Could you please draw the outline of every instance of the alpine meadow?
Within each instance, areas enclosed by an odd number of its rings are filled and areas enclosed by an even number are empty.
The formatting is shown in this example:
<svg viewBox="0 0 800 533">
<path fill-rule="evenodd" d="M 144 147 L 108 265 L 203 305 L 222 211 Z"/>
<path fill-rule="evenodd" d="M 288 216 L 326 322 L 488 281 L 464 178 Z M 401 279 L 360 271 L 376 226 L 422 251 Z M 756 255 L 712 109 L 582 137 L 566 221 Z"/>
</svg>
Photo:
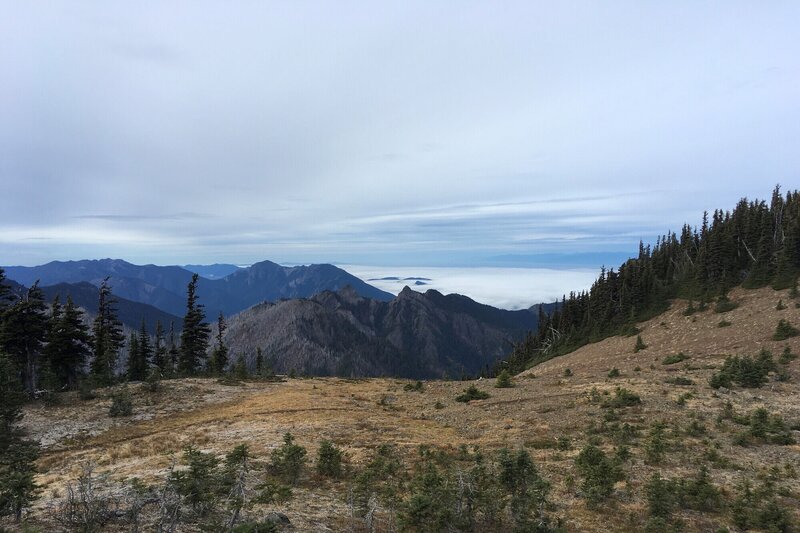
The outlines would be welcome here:
<svg viewBox="0 0 800 533">
<path fill-rule="evenodd" d="M 219 533 L 336 532 L 370 533 L 791 532 L 800 530 L 800 107 L 800 4 L 733 1 L 723 4 L 538 2 L 193 2 L 56 4 L 36 1 L 6 5 L 0 28 L 0 354 L 0 533 L 98 532 Z"/>
</svg>

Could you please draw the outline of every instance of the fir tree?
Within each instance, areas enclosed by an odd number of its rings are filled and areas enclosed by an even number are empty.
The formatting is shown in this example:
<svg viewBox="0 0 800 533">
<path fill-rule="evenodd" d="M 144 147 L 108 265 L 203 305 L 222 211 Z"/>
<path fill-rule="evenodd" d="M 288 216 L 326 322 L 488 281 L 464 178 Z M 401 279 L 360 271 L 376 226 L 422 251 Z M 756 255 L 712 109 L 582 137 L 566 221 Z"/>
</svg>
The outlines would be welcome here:
<svg viewBox="0 0 800 533">
<path fill-rule="evenodd" d="M 72 389 L 76 387 L 80 378 L 84 374 L 85 366 L 91 353 L 91 346 L 92 340 L 88 332 L 89 328 L 85 323 L 83 312 L 75 306 L 73 300 L 68 296 L 66 304 L 62 309 L 56 298 L 52 306 L 50 328 L 45 349 L 45 356 L 59 386 Z"/>
<path fill-rule="evenodd" d="M 127 370 L 127 376 L 130 381 L 144 381 L 148 376 L 148 362 L 152 357 L 152 348 L 150 344 L 150 339 L 147 333 L 144 319 L 142 319 L 138 335 L 132 333 L 129 345 L 129 352 Z"/>
<path fill-rule="evenodd" d="M 175 340 L 174 320 L 170 322 L 168 353 L 167 354 L 168 374 L 172 375 L 176 373 L 178 369 L 180 357 L 180 351 Z"/>
<path fill-rule="evenodd" d="M 181 334 L 181 341 L 179 363 L 179 371 L 185 375 L 194 375 L 199 371 L 205 359 L 208 347 L 208 339 L 210 335 L 210 325 L 204 321 L 205 317 L 202 304 L 197 304 L 198 298 L 196 291 L 199 276 L 195 273 L 187 288 L 187 310 L 184 320 L 183 330 Z"/>
<path fill-rule="evenodd" d="M 23 417 L 20 408 L 25 399 L 14 365 L 5 354 L 0 353 L 0 516 L 13 516 L 16 521 L 20 520 L 23 512 L 35 498 L 38 489 L 34 479 L 36 471 L 35 461 L 38 457 L 38 444 L 25 438 L 16 423 Z"/>
<path fill-rule="evenodd" d="M 108 277 L 101 284 L 99 291 L 99 298 L 98 311 L 92 329 L 94 358 L 91 365 L 91 371 L 98 384 L 108 385 L 114 382 L 118 354 L 124 343 L 122 328 L 115 305 L 116 301 L 113 297 L 111 288 L 108 284 Z"/>
<path fill-rule="evenodd" d="M 32 396 L 37 391 L 37 381 L 44 341 L 48 332 L 48 318 L 42 292 L 37 282 L 26 292 L 25 296 L 17 300 L 4 311 L 2 327 L 0 331 L 0 347 L 9 357 L 20 377 L 25 391 Z"/>
<path fill-rule="evenodd" d="M 223 338 L 226 327 L 225 319 L 221 311 L 218 317 L 217 326 L 216 344 L 212 353 L 210 364 L 212 374 L 219 375 L 223 375 L 228 364 L 228 349 L 224 342 Z"/>
<path fill-rule="evenodd" d="M 155 337 L 153 351 L 152 364 L 161 376 L 168 374 L 168 355 L 167 346 L 165 345 L 164 330 L 160 321 L 156 321 Z"/>
</svg>

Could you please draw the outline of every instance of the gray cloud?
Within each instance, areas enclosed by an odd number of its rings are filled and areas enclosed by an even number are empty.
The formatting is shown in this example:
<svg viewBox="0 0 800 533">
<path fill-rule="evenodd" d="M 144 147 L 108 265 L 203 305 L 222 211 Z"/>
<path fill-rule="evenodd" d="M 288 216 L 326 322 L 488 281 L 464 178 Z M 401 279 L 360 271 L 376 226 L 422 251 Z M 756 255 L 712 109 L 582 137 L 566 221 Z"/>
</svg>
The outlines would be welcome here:
<svg viewBox="0 0 800 533">
<path fill-rule="evenodd" d="M 635 250 L 637 241 L 700 219 L 702 210 L 733 206 L 739 196 L 767 196 L 776 181 L 795 188 L 800 164 L 800 59 L 795 28 L 800 6 L 791 3 L 702 5 L 693 2 L 592 4 L 506 2 L 501 10 L 492 2 L 212 3 L 208 2 L 60 4 L 32 1 L 7 6 L 0 22 L 0 184 L 0 255 L 5 263 L 31 264 L 58 258 L 113 256 L 158 263 L 339 260 L 348 263 L 479 264 L 495 256 Z"/>
</svg>

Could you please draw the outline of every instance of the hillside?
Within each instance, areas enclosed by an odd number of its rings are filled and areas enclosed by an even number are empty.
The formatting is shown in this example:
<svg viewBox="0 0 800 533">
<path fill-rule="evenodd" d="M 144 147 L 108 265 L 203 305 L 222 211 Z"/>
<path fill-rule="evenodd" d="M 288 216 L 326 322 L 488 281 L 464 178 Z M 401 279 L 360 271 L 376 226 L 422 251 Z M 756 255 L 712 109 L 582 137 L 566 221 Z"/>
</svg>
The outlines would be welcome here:
<svg viewBox="0 0 800 533">
<path fill-rule="evenodd" d="M 246 515 L 257 518 L 273 511 L 284 512 L 298 531 L 368 531 L 364 521 L 348 503 L 348 493 L 381 443 L 394 445 L 409 474 L 420 461 L 420 445 L 429 446 L 452 457 L 440 465 L 440 472 L 468 472 L 477 446 L 490 458 L 500 447 L 526 448 L 551 486 L 549 516 L 562 518 L 566 531 L 643 531 L 648 520 L 647 485 L 655 472 L 671 480 L 694 480 L 701 466 L 708 468 L 710 482 L 720 491 L 722 503 L 705 512 L 675 506 L 668 520 L 688 531 L 741 530 L 733 524 L 737 512 L 757 513 L 765 498 L 788 513 L 795 526 L 800 523 L 800 445 L 771 443 L 756 437 L 752 413 L 763 406 L 773 417 L 766 434 L 778 431 L 774 416 L 781 415 L 788 438 L 800 439 L 800 359 L 779 358 L 785 347 L 800 354 L 800 336 L 776 342 L 771 339 L 780 318 L 800 326 L 800 311 L 786 291 L 736 289 L 729 295 L 738 308 L 720 315 L 711 309 L 684 317 L 688 301 L 676 299 L 665 313 L 638 325 L 646 348 L 634 354 L 635 337 L 611 337 L 544 363 L 516 377 L 514 388 L 497 389 L 493 380 L 424 382 L 420 391 L 408 390 L 409 381 L 389 379 L 352 380 L 331 378 L 293 379 L 282 382 L 248 382 L 242 386 L 225 386 L 208 379 L 165 382 L 161 393 L 147 393 L 134 386 L 134 417 L 107 419 L 108 391 L 100 391 L 99 399 L 83 402 L 66 397 L 61 407 L 28 406 L 23 423 L 45 446 L 38 479 L 44 489 L 34 514 L 47 525 L 46 508 L 63 500 L 66 481 L 77 479 L 81 463 L 90 462 L 115 485 L 134 475 L 146 483 L 159 483 L 182 448 L 191 444 L 221 457 L 239 443 L 247 443 L 256 457 L 252 483 L 265 477 L 263 464 L 288 430 L 314 459 L 321 439 L 329 439 L 345 450 L 349 473 L 341 480 L 327 479 L 306 469 L 288 501 L 255 505 Z M 594 507 L 587 505 L 582 476 L 574 460 L 590 441 L 612 457 L 624 445 L 631 455 L 619 463 L 626 479 L 616 484 L 609 499 Z M 735 385 L 714 390 L 707 384 L 729 355 L 756 355 L 763 347 L 775 354 L 776 368 L 762 387 L 749 389 Z M 386 531 L 393 500 L 402 511 L 414 483 L 402 477 L 395 500 L 379 497 L 372 518 L 376 531 Z M 454 399 L 470 383 L 490 394 L 490 398 L 463 404 Z M 641 403 L 618 408 L 602 407 L 615 399 L 618 386 L 641 398 Z M 754 492 L 744 506 L 736 506 L 741 480 L 749 480 Z M 663 458 L 648 458 L 659 422 Z M 683 352 L 685 360 L 664 365 L 666 358 Z M 508 522 L 482 531 L 508 531 Z M 185 525 L 180 531 L 195 531 L 197 526 Z M 775 309 L 780 298 L 789 308 Z"/>
<path fill-rule="evenodd" d="M 308 299 L 298 299 L 258 305 L 231 318 L 224 340 L 234 354 L 246 354 L 252 369 L 257 348 L 262 348 L 276 371 L 286 373 L 292 370 L 309 375 L 334 375 L 356 377 L 387 375 L 420 378 L 473 375 L 487 369 L 508 353 L 510 347 L 528 331 L 536 328 L 537 314 L 529 310 L 507 311 L 480 304 L 462 295 L 443 295 L 432 289 L 422 294 L 406 288 L 393 301 L 385 302 L 361 297 L 354 289 L 347 287 L 337 292 L 326 291 Z"/>
</svg>

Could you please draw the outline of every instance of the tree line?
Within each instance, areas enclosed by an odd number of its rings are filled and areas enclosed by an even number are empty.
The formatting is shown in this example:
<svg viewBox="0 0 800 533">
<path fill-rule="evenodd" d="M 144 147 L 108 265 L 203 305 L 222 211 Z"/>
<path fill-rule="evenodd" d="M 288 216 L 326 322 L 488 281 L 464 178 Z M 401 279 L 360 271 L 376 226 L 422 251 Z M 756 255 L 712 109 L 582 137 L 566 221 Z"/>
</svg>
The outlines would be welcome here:
<svg viewBox="0 0 800 533">
<path fill-rule="evenodd" d="M 800 264 L 800 195 L 797 190 L 781 194 L 780 186 L 776 186 L 770 201 L 741 199 L 732 211 L 715 210 L 712 215 L 704 213 L 700 228 L 684 225 L 679 233 L 670 232 L 659 237 L 653 247 L 640 242 L 638 256 L 628 260 L 616 270 L 604 268 L 590 289 L 565 295 L 551 314 L 544 313 L 540 305 L 538 329 L 516 345 L 509 357 L 498 365 L 497 371 L 505 368 L 515 373 L 553 357 L 570 352 L 586 344 L 617 334 L 636 334 L 635 323 L 652 317 L 666 310 L 671 298 L 682 297 L 708 303 L 714 299 L 725 300 L 728 291 L 734 287 L 758 288 L 770 285 L 777 290 L 796 287 Z"/>
</svg>

